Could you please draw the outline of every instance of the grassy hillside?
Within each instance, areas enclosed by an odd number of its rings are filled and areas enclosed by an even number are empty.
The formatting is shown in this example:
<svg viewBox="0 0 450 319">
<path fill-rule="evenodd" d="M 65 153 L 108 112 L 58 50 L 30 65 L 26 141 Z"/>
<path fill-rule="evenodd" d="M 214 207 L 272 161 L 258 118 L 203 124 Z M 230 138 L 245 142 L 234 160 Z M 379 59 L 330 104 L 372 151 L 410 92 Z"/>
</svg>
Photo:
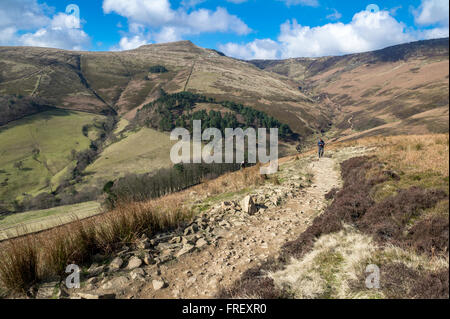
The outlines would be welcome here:
<svg viewBox="0 0 450 319">
<path fill-rule="evenodd" d="M 138 109 L 158 98 L 161 89 L 169 93 L 189 91 L 222 100 L 231 100 L 263 111 L 287 124 L 303 138 L 322 131 L 328 131 L 330 122 L 334 124 L 337 136 L 359 134 L 358 136 L 395 133 L 402 134 L 411 132 L 436 133 L 448 131 L 448 122 L 443 119 L 448 116 L 448 38 L 404 44 L 372 52 L 342 56 L 310 59 L 303 58 L 275 61 L 252 61 L 253 64 L 224 56 L 214 51 L 198 47 L 188 41 L 143 46 L 134 50 L 119 52 L 77 52 L 39 48 L 0 47 L 1 80 L 0 85 L 0 95 L 5 96 L 17 95 L 40 98 L 47 104 L 57 107 L 100 113 L 117 113 L 131 120 Z M 154 68 L 164 68 L 166 72 L 156 73 L 150 71 Z"/>
<path fill-rule="evenodd" d="M 72 157 L 72 149 L 77 152 L 88 148 L 92 140 L 96 138 L 95 132 L 91 131 L 91 138 L 83 135 L 82 127 L 102 118 L 100 115 L 63 110 L 53 109 L 12 122 L 0 128 L 0 181 L 3 185 L 0 189 L 0 200 L 9 203 L 16 198 L 21 198 L 26 195 L 35 195 L 41 192 L 55 190 L 60 181 L 56 177 L 62 177 L 64 170 L 75 162 Z"/>
<path fill-rule="evenodd" d="M 126 132 L 122 139 L 108 146 L 100 155 L 97 160 L 86 168 L 86 176 L 79 188 L 85 184 L 103 187 L 105 183 L 123 176 L 128 173 L 145 173 L 154 171 L 160 168 L 171 167 L 173 165 L 170 159 L 170 150 L 174 142 L 170 141 L 169 135 L 149 128 L 143 128 L 135 132 Z"/>
<path fill-rule="evenodd" d="M 46 101 L 46 104 L 57 107 L 101 113 L 112 113 L 111 108 L 99 97 L 86 80 L 81 70 L 81 58 L 79 54 L 56 49 L 40 48 L 0 47 L 1 80 L 0 85 L 0 95 L 17 95 L 38 97 Z"/>
</svg>

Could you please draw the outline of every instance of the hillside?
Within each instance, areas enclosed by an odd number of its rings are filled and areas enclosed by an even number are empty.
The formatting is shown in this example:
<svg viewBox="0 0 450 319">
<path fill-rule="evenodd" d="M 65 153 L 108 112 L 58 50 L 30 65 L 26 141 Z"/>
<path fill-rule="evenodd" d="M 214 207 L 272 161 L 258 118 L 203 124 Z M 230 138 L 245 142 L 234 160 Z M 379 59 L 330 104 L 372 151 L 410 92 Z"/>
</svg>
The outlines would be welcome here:
<svg viewBox="0 0 450 319">
<path fill-rule="evenodd" d="M 0 181 L 1 185 L 0 192 L 0 205 L 4 202 L 9 204 L 15 199 L 22 199 L 27 196 L 34 196 L 44 191 L 51 192 L 57 189 L 70 172 L 71 167 L 75 167 L 76 161 L 75 154 L 88 148 L 92 141 L 96 140 L 98 131 L 94 126 L 85 136 L 82 132 L 83 126 L 103 120 L 103 116 L 88 113 L 56 109 L 51 109 L 21 119 L 0 127 Z"/>
<path fill-rule="evenodd" d="M 49 105 L 57 107 L 106 114 L 116 113 L 130 120 L 134 117 L 136 110 L 157 98 L 161 89 L 168 93 L 180 92 L 185 90 L 206 95 L 221 100 L 231 100 L 238 103 L 242 103 L 268 113 L 294 128 L 297 133 L 306 136 L 318 130 L 327 128 L 330 121 L 329 114 L 300 91 L 295 83 L 279 75 L 263 71 L 248 63 L 227 57 L 215 51 L 198 47 L 187 40 L 175 43 L 147 45 L 131 51 L 115 52 L 78 52 L 39 48 L 9 47 L 0 47 L 0 95 L 14 95 L 40 97 Z M 161 73 L 151 73 L 151 66 L 164 66 L 167 72 Z"/>
<path fill-rule="evenodd" d="M 241 61 L 227 57 L 217 51 L 200 48 L 188 41 L 149 45 L 134 50 L 119 52 L 77 52 L 42 48 L 0 47 L 0 97 L 18 105 L 33 105 L 25 107 L 15 106 L 16 112 L 8 116 L 9 120 L 39 111 L 37 105 L 72 109 L 104 114 L 118 114 L 131 121 L 138 109 L 159 97 L 161 89 L 170 94 L 186 90 L 213 98 L 241 103 L 265 112 L 290 126 L 303 139 L 314 133 L 328 131 L 332 123 L 336 135 L 356 135 L 397 134 L 414 131 L 420 133 L 448 131 L 448 122 L 444 120 L 448 113 L 448 38 L 403 44 L 377 51 L 343 56 L 316 58 L 299 58 L 284 60 Z M 166 72 L 158 73 L 151 72 L 151 67 L 164 66 Z"/>
<path fill-rule="evenodd" d="M 298 82 L 302 92 L 315 98 L 318 104 L 325 105 L 334 113 L 333 122 L 336 139 L 348 135 L 352 138 L 365 136 L 416 133 L 414 134 L 448 132 L 449 128 L 448 116 L 449 104 L 449 39 L 443 39 L 422 41 L 399 45 L 372 52 L 340 56 L 309 59 L 304 58 L 270 61 L 250 61 L 262 69 L 276 73 Z"/>
<path fill-rule="evenodd" d="M 331 123 L 335 129 L 336 136 L 353 134 L 362 135 L 439 132 L 448 132 L 448 121 L 443 120 L 448 116 L 448 38 L 403 44 L 377 51 L 351 55 L 310 59 L 304 58 L 271 61 L 267 60 L 245 62 L 227 57 L 217 51 L 200 48 L 188 41 L 149 45 L 130 51 L 116 52 L 77 52 L 42 48 L 0 47 L 0 97 L 17 104 L 34 105 L 26 107 L 14 107 L 19 110 L 8 116 L 9 120 L 39 111 L 36 105 L 49 106 L 106 114 L 117 113 L 131 121 L 138 109 L 159 97 L 161 88 L 169 94 L 186 90 L 213 98 L 241 103 L 265 112 L 290 126 L 297 133 L 304 138 L 316 132 L 328 130 Z M 151 73 L 151 67 L 162 65 L 167 72 Z M 36 99 L 32 103 L 21 99 Z"/>
</svg>

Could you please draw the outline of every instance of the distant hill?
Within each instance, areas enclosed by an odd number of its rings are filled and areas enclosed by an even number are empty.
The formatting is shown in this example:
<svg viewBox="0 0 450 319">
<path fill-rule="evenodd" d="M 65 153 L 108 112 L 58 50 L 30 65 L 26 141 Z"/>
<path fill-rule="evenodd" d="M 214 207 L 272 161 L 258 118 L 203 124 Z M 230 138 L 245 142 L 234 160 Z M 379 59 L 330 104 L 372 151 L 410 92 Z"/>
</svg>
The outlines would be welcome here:
<svg viewBox="0 0 450 319">
<path fill-rule="evenodd" d="M 298 82 L 303 93 L 315 97 L 320 105 L 328 105 L 334 114 L 334 124 L 340 135 L 348 134 L 354 137 L 365 135 L 413 133 L 437 133 L 448 132 L 449 126 L 448 118 L 449 102 L 449 38 L 414 42 L 395 46 L 372 52 L 333 57 L 313 58 L 299 58 L 284 60 L 255 60 L 250 62 L 264 70 L 279 74 Z"/>
</svg>

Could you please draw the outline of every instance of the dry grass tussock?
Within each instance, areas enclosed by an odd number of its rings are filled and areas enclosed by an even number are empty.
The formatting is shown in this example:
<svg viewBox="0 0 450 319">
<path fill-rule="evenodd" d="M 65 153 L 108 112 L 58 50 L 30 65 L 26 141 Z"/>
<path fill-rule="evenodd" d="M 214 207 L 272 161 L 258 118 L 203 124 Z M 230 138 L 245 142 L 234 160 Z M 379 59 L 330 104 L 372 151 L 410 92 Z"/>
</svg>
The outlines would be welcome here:
<svg viewBox="0 0 450 319">
<path fill-rule="evenodd" d="M 275 286 L 281 290 L 289 291 L 292 297 L 301 299 L 322 298 L 350 298 L 355 296 L 351 293 L 350 282 L 357 279 L 361 262 L 369 258 L 377 248 L 371 237 L 357 232 L 352 227 L 348 226 L 339 232 L 321 236 L 315 243 L 311 251 L 302 258 L 298 259 L 292 258 L 283 270 L 268 274 L 274 281 Z"/>
<path fill-rule="evenodd" d="M 356 146 L 375 147 L 374 153 L 380 160 L 396 165 L 398 169 L 410 172 L 419 172 L 430 171 L 439 173 L 443 176 L 449 176 L 449 134 L 430 134 L 428 135 L 405 135 L 385 137 L 380 136 L 364 138 L 359 140 L 343 142 L 330 145 L 329 148 L 333 149 L 345 146 Z"/>
<path fill-rule="evenodd" d="M 133 242 L 143 234 L 151 236 L 158 232 L 178 227 L 192 218 L 195 213 L 192 207 L 193 200 L 204 198 L 223 192 L 240 190 L 263 182 L 264 177 L 259 174 L 259 166 L 247 169 L 222 176 L 215 180 L 207 181 L 190 189 L 145 202 L 125 203 L 119 204 L 116 209 L 94 217 L 69 224 L 37 234 L 32 234 L 25 237 L 13 239 L 0 244 L 0 276 L 1 286 L 11 291 L 24 292 L 35 283 L 45 280 L 53 279 L 63 274 L 67 265 L 73 263 L 80 265 L 88 263 L 93 255 L 98 254 L 108 256 L 124 244 Z M 195 198 L 190 194 L 196 192 Z"/>
<path fill-rule="evenodd" d="M 258 165 L 242 170 L 234 172 L 224 175 L 212 180 L 205 181 L 201 184 L 189 189 L 189 191 L 187 192 L 180 193 L 180 195 L 185 195 L 190 192 L 195 191 L 199 195 L 207 196 L 219 194 L 226 192 L 233 191 L 237 191 L 249 187 L 257 185 L 261 185 L 265 181 L 265 176 L 260 174 L 260 167 L 259 163 Z"/>
<path fill-rule="evenodd" d="M 448 270 L 449 264 L 448 257 L 429 256 L 421 254 L 392 245 L 381 247 L 374 242 L 372 237 L 357 231 L 349 225 L 345 225 L 341 231 L 335 233 L 324 235 L 317 239 L 311 251 L 300 259 L 292 258 L 283 269 L 273 272 L 269 272 L 268 276 L 272 279 L 276 288 L 281 291 L 285 291 L 294 298 L 308 299 L 315 298 L 335 298 L 342 299 L 357 298 L 361 299 L 376 298 L 386 298 L 384 287 L 389 285 L 386 276 L 380 278 L 381 290 L 366 289 L 364 283 L 366 275 L 365 270 L 367 265 L 379 265 L 384 272 L 387 265 L 403 265 L 409 270 L 418 274 L 427 273 L 437 273 Z"/>
</svg>

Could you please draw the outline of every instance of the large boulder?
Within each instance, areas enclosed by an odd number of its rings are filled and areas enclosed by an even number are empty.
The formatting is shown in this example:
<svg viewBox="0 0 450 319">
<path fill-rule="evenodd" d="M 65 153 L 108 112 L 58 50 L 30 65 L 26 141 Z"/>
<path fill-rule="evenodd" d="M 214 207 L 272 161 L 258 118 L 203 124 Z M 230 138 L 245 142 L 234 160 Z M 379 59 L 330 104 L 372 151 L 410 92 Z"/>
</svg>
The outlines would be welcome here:
<svg viewBox="0 0 450 319">
<path fill-rule="evenodd" d="M 245 197 L 241 202 L 242 211 L 248 214 L 252 215 L 256 213 L 257 212 L 257 208 L 254 200 L 252 196 L 249 195 Z"/>
</svg>

